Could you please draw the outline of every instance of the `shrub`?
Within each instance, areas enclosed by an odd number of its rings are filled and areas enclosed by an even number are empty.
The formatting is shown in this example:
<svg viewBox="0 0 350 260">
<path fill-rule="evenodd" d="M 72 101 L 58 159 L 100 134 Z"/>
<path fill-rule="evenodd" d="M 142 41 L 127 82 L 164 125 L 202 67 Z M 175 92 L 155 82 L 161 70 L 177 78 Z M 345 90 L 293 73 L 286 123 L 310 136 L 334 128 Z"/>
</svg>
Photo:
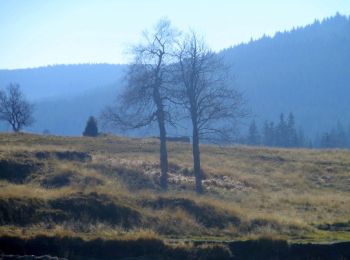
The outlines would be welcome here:
<svg viewBox="0 0 350 260">
<path fill-rule="evenodd" d="M 83 133 L 83 137 L 84 136 L 96 137 L 98 134 L 98 130 L 97 123 L 96 119 L 92 116 L 90 116 L 87 122 L 85 129 Z"/>
</svg>

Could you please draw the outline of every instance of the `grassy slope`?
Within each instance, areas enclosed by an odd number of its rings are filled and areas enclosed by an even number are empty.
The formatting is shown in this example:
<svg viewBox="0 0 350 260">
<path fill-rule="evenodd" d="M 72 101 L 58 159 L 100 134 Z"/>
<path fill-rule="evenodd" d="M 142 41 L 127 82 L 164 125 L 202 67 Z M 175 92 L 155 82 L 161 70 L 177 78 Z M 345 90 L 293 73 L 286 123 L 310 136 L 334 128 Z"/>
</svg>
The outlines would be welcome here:
<svg viewBox="0 0 350 260">
<path fill-rule="evenodd" d="M 46 136 L 2 134 L 0 140 L 0 235 L 27 237 L 39 235 L 78 236 L 86 239 L 101 238 L 108 239 L 162 238 L 171 242 L 175 239 L 198 239 L 233 240 L 265 237 L 286 239 L 290 241 L 321 241 L 350 240 L 350 155 L 349 151 L 333 150 L 270 149 L 266 148 L 202 146 L 205 194 L 198 197 L 193 191 L 193 178 L 191 174 L 191 152 L 189 144 L 169 143 L 170 175 L 170 190 L 166 193 L 159 191 L 158 141 L 153 139 L 130 139 L 114 137 L 88 138 L 73 138 Z M 92 160 L 86 160 L 73 153 L 67 155 L 66 151 L 76 151 L 89 154 Z"/>
</svg>

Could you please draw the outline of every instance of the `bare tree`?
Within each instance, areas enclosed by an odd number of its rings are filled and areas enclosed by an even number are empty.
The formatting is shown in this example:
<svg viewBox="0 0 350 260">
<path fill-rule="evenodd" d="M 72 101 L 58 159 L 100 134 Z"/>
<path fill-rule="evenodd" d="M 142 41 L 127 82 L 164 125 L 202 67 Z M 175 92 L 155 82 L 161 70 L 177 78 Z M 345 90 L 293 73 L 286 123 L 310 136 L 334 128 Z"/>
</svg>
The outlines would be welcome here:
<svg viewBox="0 0 350 260">
<path fill-rule="evenodd" d="M 119 104 L 117 106 L 107 107 L 102 114 L 103 121 L 110 123 L 122 129 L 132 129 L 144 127 L 156 122 L 159 128 L 160 144 L 160 163 L 161 173 L 160 184 L 163 189 L 167 188 L 168 157 L 167 153 L 166 136 L 166 123 L 171 121 L 168 111 L 168 88 L 170 76 L 168 69 L 174 58 L 172 54 L 175 39 L 178 34 L 177 31 L 172 28 L 169 20 L 161 19 L 155 27 L 153 32 L 145 32 L 143 36 L 143 42 L 133 48 L 132 53 L 134 57 L 134 62 L 130 65 L 126 78 L 127 85 L 124 91 L 118 100 Z"/>
<path fill-rule="evenodd" d="M 200 140 L 218 141 L 226 141 L 231 140 L 236 126 L 237 120 L 245 115 L 243 108 L 243 102 L 242 95 L 231 86 L 228 86 L 228 78 L 229 68 L 225 66 L 218 56 L 207 48 L 203 40 L 198 37 L 195 33 L 190 33 L 180 45 L 180 49 L 178 53 L 178 70 L 179 87 L 175 92 L 178 100 L 182 101 L 182 105 L 187 111 L 192 124 L 192 141 L 193 163 L 196 185 L 196 192 L 202 193 L 202 176 L 199 144 Z"/>
<path fill-rule="evenodd" d="M 10 84 L 7 88 L 7 90 L 0 90 L 0 120 L 7 121 L 11 125 L 14 132 L 18 132 L 26 126 L 30 126 L 34 121 L 32 116 L 33 112 L 33 104 L 29 103 L 24 96 L 18 84 Z"/>
</svg>

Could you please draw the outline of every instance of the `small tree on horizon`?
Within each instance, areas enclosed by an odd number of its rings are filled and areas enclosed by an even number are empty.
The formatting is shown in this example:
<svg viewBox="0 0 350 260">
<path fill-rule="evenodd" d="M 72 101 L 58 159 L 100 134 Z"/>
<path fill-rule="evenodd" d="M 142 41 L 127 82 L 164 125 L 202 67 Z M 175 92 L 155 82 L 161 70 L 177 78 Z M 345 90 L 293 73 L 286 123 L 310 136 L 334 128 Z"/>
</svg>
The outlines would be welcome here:
<svg viewBox="0 0 350 260">
<path fill-rule="evenodd" d="M 249 128 L 247 140 L 247 143 L 250 145 L 259 145 L 260 143 L 260 138 L 258 128 L 256 124 L 255 120 L 253 120 L 250 125 Z"/>
<path fill-rule="evenodd" d="M 98 134 L 98 128 L 96 119 L 92 116 L 90 116 L 86 124 L 86 126 L 84 132 L 83 131 L 83 136 L 96 137 Z"/>
<path fill-rule="evenodd" d="M 26 126 L 30 126 L 34 122 L 33 113 L 33 104 L 28 102 L 20 88 L 20 84 L 14 83 L 8 86 L 6 90 L 0 90 L 0 120 L 8 122 L 11 126 L 14 132 L 18 132 L 22 130 Z"/>
<path fill-rule="evenodd" d="M 287 136 L 286 147 L 297 147 L 298 145 L 298 138 L 297 131 L 295 127 L 295 118 L 293 114 L 293 113 L 290 112 L 288 117 L 287 124 Z"/>
</svg>

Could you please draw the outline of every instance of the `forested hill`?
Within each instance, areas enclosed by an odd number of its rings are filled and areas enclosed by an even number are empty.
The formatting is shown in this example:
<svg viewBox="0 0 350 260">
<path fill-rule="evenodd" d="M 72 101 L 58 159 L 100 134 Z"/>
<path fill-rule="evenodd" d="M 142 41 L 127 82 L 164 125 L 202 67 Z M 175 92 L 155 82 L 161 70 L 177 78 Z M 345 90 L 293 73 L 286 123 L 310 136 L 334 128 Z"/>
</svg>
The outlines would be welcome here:
<svg viewBox="0 0 350 260">
<path fill-rule="evenodd" d="M 296 124 L 303 127 L 306 135 L 311 135 L 327 130 L 339 121 L 347 126 L 350 122 L 350 19 L 338 14 L 333 17 L 301 28 L 297 28 L 290 31 L 277 33 L 274 37 L 264 37 L 260 39 L 226 49 L 220 53 L 232 67 L 232 73 L 235 77 L 235 85 L 243 91 L 259 126 L 266 120 L 273 120 L 278 117 L 281 112 L 288 113 L 292 111 L 296 119 Z M 89 115 L 98 115 L 100 110 L 116 96 L 125 65 L 91 64 L 81 65 L 61 65 L 32 69 L 10 70 L 0 70 L 0 88 L 11 82 L 16 82 L 20 83 L 28 97 L 36 102 L 36 124 L 29 130 L 39 132 L 46 129 L 55 134 L 80 135 Z M 232 35 L 236 31 L 232 27 Z"/>
<path fill-rule="evenodd" d="M 236 84 L 244 91 L 253 111 L 260 120 L 276 118 L 280 112 L 293 112 L 308 133 L 315 133 L 320 129 L 332 127 L 338 120 L 346 124 L 350 124 L 350 104 L 349 100 L 350 94 L 350 22 L 349 17 L 338 15 L 320 22 L 316 21 L 312 24 L 302 28 L 297 28 L 287 32 L 278 33 L 273 37 L 264 37 L 259 40 L 233 47 L 220 52 L 232 66 L 236 79 Z"/>
</svg>

